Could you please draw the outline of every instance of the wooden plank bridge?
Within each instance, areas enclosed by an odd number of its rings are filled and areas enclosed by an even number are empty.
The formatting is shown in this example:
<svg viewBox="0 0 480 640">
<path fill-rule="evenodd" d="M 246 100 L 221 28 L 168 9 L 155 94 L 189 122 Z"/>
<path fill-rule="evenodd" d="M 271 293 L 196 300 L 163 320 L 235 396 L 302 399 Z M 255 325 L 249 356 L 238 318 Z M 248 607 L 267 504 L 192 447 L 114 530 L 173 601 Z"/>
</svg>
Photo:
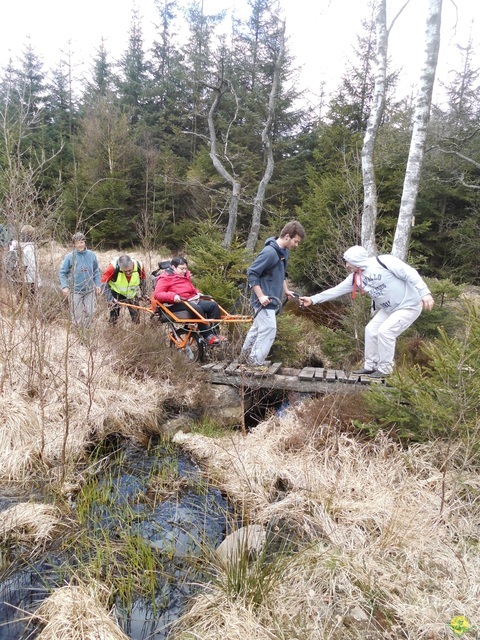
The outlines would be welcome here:
<svg viewBox="0 0 480 640">
<path fill-rule="evenodd" d="M 357 391 L 366 385 L 373 384 L 385 384 L 380 380 L 373 380 L 365 376 L 348 374 L 341 370 L 310 367 L 305 367 L 301 369 L 285 368 L 281 362 L 273 363 L 267 362 L 265 370 L 256 370 L 237 363 L 220 362 L 203 365 L 202 369 L 211 383 L 254 389 L 274 389 L 310 393 L 346 392 Z"/>
</svg>

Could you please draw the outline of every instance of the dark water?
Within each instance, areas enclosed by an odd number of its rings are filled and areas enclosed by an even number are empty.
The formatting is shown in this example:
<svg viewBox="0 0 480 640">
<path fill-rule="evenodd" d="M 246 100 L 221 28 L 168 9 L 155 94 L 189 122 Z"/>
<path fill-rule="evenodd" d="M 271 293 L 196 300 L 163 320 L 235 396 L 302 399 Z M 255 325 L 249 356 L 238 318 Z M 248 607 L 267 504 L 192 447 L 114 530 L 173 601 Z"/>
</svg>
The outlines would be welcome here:
<svg viewBox="0 0 480 640">
<path fill-rule="evenodd" d="M 110 452 L 102 459 L 107 460 L 95 480 L 98 491 L 109 494 L 109 501 L 93 503 L 85 523 L 91 536 L 108 536 L 114 540 L 126 535 L 139 536 L 152 548 L 161 560 L 157 589 L 153 599 L 135 598 L 129 607 L 118 598 L 114 604 L 119 625 L 132 640 L 164 640 L 168 637 L 172 624 L 184 610 L 189 600 L 200 588 L 203 578 L 198 560 L 208 548 L 214 549 L 226 536 L 227 518 L 231 521 L 233 517 L 223 496 L 218 490 L 206 484 L 198 467 L 192 460 L 168 446 L 158 443 L 145 449 L 134 446 L 129 442 L 110 443 Z M 39 631 L 27 626 L 25 612 L 33 612 L 51 590 L 69 583 L 78 563 L 76 550 L 69 556 L 67 552 L 46 553 L 44 558 L 29 566 L 25 565 L 0 583 L 0 640 L 34 639 Z M 154 501 L 146 499 L 152 478 L 163 476 L 166 491 L 165 495 Z M 174 480 L 181 489 L 169 492 L 169 478 L 173 469 Z M 88 562 L 88 551 L 83 548 L 77 551 L 83 562 Z M 124 515 L 127 506 L 129 515 L 127 520 Z"/>
</svg>

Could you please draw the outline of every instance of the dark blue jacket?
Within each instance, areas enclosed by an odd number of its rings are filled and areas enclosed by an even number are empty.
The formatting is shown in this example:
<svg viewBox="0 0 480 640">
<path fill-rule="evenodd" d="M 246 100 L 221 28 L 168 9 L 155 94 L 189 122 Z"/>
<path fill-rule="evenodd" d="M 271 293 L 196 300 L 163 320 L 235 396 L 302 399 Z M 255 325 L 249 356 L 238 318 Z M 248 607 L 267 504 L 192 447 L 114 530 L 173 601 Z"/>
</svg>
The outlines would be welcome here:
<svg viewBox="0 0 480 640">
<path fill-rule="evenodd" d="M 274 296 L 281 300 L 284 289 L 284 281 L 286 276 L 289 250 L 280 248 L 275 237 L 271 237 L 266 240 L 264 247 L 247 271 L 248 285 L 252 287 L 259 284 L 265 296 Z M 252 291 L 252 304 L 255 308 L 259 308 L 260 304 L 255 293 Z M 271 309 L 276 309 L 279 305 L 274 301 L 265 307 Z"/>
</svg>

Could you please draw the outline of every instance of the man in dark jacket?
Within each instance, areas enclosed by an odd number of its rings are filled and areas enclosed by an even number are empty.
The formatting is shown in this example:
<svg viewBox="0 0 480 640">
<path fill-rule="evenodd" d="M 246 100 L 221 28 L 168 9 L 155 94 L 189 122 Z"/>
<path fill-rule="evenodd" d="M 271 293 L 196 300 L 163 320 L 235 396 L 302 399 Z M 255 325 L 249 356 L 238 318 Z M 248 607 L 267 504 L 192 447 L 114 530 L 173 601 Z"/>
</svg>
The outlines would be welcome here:
<svg viewBox="0 0 480 640">
<path fill-rule="evenodd" d="M 271 237 L 267 239 L 263 248 L 247 271 L 248 282 L 252 290 L 252 300 L 255 316 L 252 326 L 248 332 L 242 348 L 241 359 L 251 366 L 262 366 L 267 357 L 276 335 L 276 311 L 280 305 L 283 291 L 289 299 L 294 296 L 294 292 L 289 290 L 286 281 L 289 250 L 296 248 L 305 237 L 305 231 L 302 225 L 297 221 L 291 221 L 285 225 L 278 238 Z"/>
</svg>

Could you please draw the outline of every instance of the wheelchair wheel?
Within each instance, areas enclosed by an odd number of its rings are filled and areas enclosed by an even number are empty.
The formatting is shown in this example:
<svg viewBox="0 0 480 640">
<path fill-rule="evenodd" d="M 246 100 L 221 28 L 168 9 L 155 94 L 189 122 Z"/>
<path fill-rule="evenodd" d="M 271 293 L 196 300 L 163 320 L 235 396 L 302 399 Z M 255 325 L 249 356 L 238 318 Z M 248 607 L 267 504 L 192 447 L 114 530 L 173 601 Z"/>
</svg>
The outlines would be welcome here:
<svg viewBox="0 0 480 640">
<path fill-rule="evenodd" d="M 189 361 L 196 362 L 196 361 L 201 362 L 204 360 L 204 344 L 197 332 L 184 328 L 177 328 L 175 331 L 176 335 L 172 332 L 170 332 L 170 336 L 171 344 L 178 350 L 184 353 L 186 357 Z"/>
</svg>

